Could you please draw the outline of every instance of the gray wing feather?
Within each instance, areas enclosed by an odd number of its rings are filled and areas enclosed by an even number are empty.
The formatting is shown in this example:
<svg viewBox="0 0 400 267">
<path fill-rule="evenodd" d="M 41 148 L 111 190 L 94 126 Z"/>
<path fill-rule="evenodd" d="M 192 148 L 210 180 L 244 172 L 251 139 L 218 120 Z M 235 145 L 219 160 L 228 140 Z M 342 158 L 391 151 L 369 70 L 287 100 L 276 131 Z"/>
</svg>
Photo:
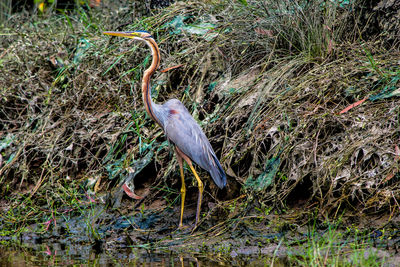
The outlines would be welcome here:
<svg viewBox="0 0 400 267">
<path fill-rule="evenodd" d="M 201 128 L 181 102 L 175 100 L 173 101 L 169 101 L 163 105 L 168 111 L 173 110 L 165 121 L 164 130 L 169 140 L 175 144 L 179 149 L 201 167 L 209 172 L 218 187 L 223 188 L 226 184 L 226 176 L 207 138 Z"/>
</svg>

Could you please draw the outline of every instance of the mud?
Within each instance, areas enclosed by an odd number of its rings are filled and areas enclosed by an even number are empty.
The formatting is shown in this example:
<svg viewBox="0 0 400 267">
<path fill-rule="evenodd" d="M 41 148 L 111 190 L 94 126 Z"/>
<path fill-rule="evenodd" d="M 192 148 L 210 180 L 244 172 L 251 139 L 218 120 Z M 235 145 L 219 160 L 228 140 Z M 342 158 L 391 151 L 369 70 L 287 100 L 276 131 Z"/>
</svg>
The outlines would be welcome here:
<svg viewBox="0 0 400 267">
<path fill-rule="evenodd" d="M 236 218 L 218 223 L 218 220 L 203 220 L 200 226 L 192 234 L 190 224 L 194 220 L 195 214 L 194 205 L 188 205 L 184 221 L 188 228 L 184 230 L 177 230 L 179 207 L 174 209 L 159 205 L 155 210 L 145 206 L 140 210 L 118 209 L 113 209 L 98 203 L 91 203 L 81 207 L 79 211 L 73 209 L 42 224 L 33 224 L 26 227 L 25 231 L 19 235 L 1 236 L 0 257 L 1 265 L 36 266 L 50 263 L 54 265 L 92 263 L 131 265 L 171 266 L 182 264 L 186 266 L 240 266 L 274 264 L 278 266 L 293 266 L 293 257 L 290 261 L 288 255 L 304 253 L 302 244 L 307 243 L 311 234 L 322 238 L 331 225 L 316 218 L 313 222 L 301 224 L 292 218 L 299 217 L 302 211 L 294 208 L 284 214 L 252 215 Z M 389 214 L 374 217 L 352 216 L 343 216 L 341 225 L 335 226 L 342 236 L 338 242 L 340 246 L 354 241 L 354 232 L 358 231 L 360 237 L 367 238 L 371 244 L 371 253 L 387 260 L 385 266 L 395 266 L 400 260 L 398 251 L 400 242 L 399 218 L 389 218 Z M 391 222 L 385 225 L 385 221 Z M 367 251 L 365 257 L 369 255 Z"/>
</svg>

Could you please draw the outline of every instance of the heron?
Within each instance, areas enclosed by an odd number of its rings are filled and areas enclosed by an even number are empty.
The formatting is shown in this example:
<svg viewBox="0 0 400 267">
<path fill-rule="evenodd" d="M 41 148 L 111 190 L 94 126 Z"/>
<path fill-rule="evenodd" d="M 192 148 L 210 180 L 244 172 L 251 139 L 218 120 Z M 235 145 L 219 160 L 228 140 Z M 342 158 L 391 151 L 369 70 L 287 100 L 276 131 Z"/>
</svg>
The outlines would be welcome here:
<svg viewBox="0 0 400 267">
<path fill-rule="evenodd" d="M 145 42 L 151 51 L 152 57 L 151 65 L 144 72 L 142 83 L 142 95 L 145 109 L 148 114 L 163 130 L 169 142 L 173 145 L 178 163 L 180 168 L 181 184 L 181 210 L 178 230 L 183 228 L 183 217 L 186 193 L 185 179 L 183 168 L 183 160 L 187 163 L 197 182 L 199 192 L 197 202 L 196 217 L 193 230 L 197 227 L 199 223 L 201 206 L 203 195 L 204 186 L 192 163 L 193 162 L 209 172 L 216 185 L 221 189 L 225 187 L 227 183 L 226 175 L 209 141 L 199 125 L 186 108 L 178 99 L 171 99 L 161 105 L 153 102 L 151 95 L 150 79 L 159 66 L 161 57 L 159 48 L 155 40 L 149 32 L 145 31 L 129 31 L 123 32 L 107 31 L 103 34 L 114 36 L 129 38 L 140 41 Z"/>
</svg>

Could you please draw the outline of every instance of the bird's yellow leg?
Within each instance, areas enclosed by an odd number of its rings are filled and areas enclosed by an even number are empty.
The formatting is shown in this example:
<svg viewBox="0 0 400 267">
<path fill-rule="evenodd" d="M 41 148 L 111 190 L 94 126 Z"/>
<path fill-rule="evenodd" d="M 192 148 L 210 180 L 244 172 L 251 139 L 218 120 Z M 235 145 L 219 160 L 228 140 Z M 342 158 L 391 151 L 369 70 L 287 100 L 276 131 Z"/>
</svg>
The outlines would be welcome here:
<svg viewBox="0 0 400 267">
<path fill-rule="evenodd" d="M 183 228 L 183 219 L 184 205 L 186 193 L 186 189 L 185 185 L 183 167 L 183 162 L 182 158 L 179 154 L 179 152 L 176 153 L 178 162 L 180 168 L 181 182 L 182 183 L 181 188 L 181 213 L 180 217 L 179 228 Z"/>
<path fill-rule="evenodd" d="M 202 200 L 203 189 L 204 189 L 203 183 L 199 177 L 192 164 L 190 160 L 189 159 L 188 164 L 196 179 L 198 183 L 199 194 L 198 198 L 196 215 L 196 219 L 194 229 L 198 226 L 200 215 L 201 206 Z"/>
<path fill-rule="evenodd" d="M 196 179 L 198 183 L 199 193 L 197 205 L 196 218 L 195 225 L 193 229 L 194 231 L 197 226 L 199 221 L 200 215 L 201 204 L 202 200 L 203 188 L 204 188 L 203 183 L 197 174 L 192 164 L 192 162 L 190 158 L 186 155 L 177 147 L 175 147 L 176 149 L 177 155 L 178 155 L 185 160 L 188 164 Z"/>
</svg>

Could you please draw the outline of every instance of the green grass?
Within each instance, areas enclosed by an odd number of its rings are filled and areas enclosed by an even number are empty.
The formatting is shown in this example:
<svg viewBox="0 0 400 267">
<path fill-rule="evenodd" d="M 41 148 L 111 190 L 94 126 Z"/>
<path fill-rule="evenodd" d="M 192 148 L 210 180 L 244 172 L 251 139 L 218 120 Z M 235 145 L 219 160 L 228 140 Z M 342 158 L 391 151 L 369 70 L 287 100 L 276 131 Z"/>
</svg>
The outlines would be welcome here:
<svg viewBox="0 0 400 267">
<path fill-rule="evenodd" d="M 367 234 L 361 235 L 358 230 L 353 230 L 348 235 L 340 231 L 334 226 L 329 226 L 327 230 L 321 234 L 314 229 L 309 232 L 307 239 L 303 239 L 304 243 L 300 242 L 295 243 L 289 246 L 289 250 L 288 257 L 290 261 L 301 266 L 311 266 L 315 267 L 322 266 L 383 266 L 385 263 L 385 258 L 378 255 L 377 249 L 373 248 L 373 243 L 370 239 Z"/>
<path fill-rule="evenodd" d="M 11 14 L 12 8 L 12 0 L 4 0 L 0 2 L 0 25 L 6 22 L 8 18 Z"/>
<path fill-rule="evenodd" d="M 321 62 L 333 53 L 334 45 L 341 40 L 345 24 L 345 20 L 337 20 L 338 16 L 347 13 L 346 5 L 338 1 L 325 1 L 315 0 L 307 1 L 303 0 L 297 1 L 283 0 L 271 0 L 267 1 L 253 1 L 245 5 L 236 5 L 236 16 L 243 17 L 254 18 L 251 25 L 246 25 L 248 35 L 244 38 L 258 38 L 257 42 L 266 44 L 269 49 L 276 52 L 281 56 L 300 56 L 306 58 L 312 62 L 317 61 Z M 243 19 L 244 23 L 250 23 L 250 19 Z M 254 36 L 249 36 L 252 31 Z M 258 34 L 255 37 L 254 32 Z"/>
</svg>

